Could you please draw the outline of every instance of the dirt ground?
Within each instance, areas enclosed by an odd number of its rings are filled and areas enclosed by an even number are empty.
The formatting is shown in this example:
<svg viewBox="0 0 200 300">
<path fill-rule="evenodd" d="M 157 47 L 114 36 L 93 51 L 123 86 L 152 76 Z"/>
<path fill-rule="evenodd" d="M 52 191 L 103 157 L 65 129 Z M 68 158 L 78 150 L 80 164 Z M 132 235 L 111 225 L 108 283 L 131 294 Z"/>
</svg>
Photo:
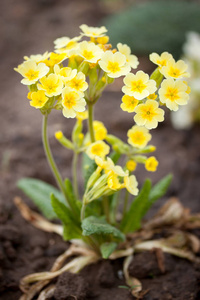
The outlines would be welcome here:
<svg viewBox="0 0 200 300">
<path fill-rule="evenodd" d="M 40 130 L 42 121 L 40 112 L 30 107 L 26 95 L 26 88 L 20 84 L 21 76 L 12 70 L 20 63 L 25 55 L 35 54 L 53 50 L 53 41 L 57 38 L 63 36 L 75 36 L 79 34 L 79 26 L 84 23 L 93 26 L 98 26 L 102 18 L 108 13 L 100 1 L 44 0 L 1 0 L 0 7 L 0 34 L 1 38 L 0 51 L 0 89 L 1 93 L 0 108 L 0 179 L 0 300 L 11 300 L 18 299 L 21 293 L 18 286 L 20 278 L 30 273 L 40 271 L 49 270 L 56 257 L 66 249 L 67 245 L 60 238 L 53 234 L 46 234 L 34 228 L 23 219 L 13 204 L 13 198 L 18 194 L 33 208 L 32 204 L 16 187 L 16 182 L 22 177 L 34 177 L 55 185 L 43 153 Z M 200 212 L 200 126 L 194 126 L 190 131 L 176 131 L 172 127 L 167 113 L 167 121 L 152 132 L 153 138 L 152 143 L 157 146 L 156 156 L 160 162 L 159 169 L 155 174 L 148 174 L 140 167 L 136 175 L 141 185 L 147 175 L 154 183 L 169 172 L 174 174 L 173 181 L 166 197 L 157 203 L 149 215 L 153 214 L 164 202 L 168 196 L 177 196 L 183 204 L 194 212 Z M 185 300 L 200 299 L 200 291 L 199 287 L 200 279 L 199 267 L 185 260 L 166 255 L 165 260 L 167 268 L 165 274 L 160 274 L 155 262 L 155 253 L 144 253 L 136 256 L 131 268 L 135 276 L 141 279 L 146 293 L 143 298 L 147 300 L 161 300 L 174 299 Z M 73 299 L 89 299 L 105 300 L 113 298 L 129 300 L 133 299 L 128 290 L 118 287 L 124 284 L 124 279 L 119 275 L 122 268 L 122 260 L 114 262 L 102 261 L 95 265 L 85 268 L 80 275 L 62 274 L 57 283 L 57 288 L 52 300 Z M 97 120 L 103 120 L 110 133 L 115 134 L 125 140 L 126 131 L 133 125 L 133 118 L 120 110 L 121 95 L 120 82 L 113 89 L 107 91 L 97 105 L 95 116 Z M 55 130 L 62 130 L 68 138 L 75 120 L 64 119 L 61 112 L 53 112 L 50 118 L 49 134 L 56 161 L 61 170 L 62 175 L 70 178 L 71 174 L 69 166 L 71 159 L 71 153 L 64 150 L 54 139 Z M 142 64 L 143 70 L 149 70 L 150 66 L 145 64 L 146 59 L 142 57 Z M 139 263 L 141 273 L 136 272 Z M 149 267 L 143 272 L 144 265 Z"/>
</svg>

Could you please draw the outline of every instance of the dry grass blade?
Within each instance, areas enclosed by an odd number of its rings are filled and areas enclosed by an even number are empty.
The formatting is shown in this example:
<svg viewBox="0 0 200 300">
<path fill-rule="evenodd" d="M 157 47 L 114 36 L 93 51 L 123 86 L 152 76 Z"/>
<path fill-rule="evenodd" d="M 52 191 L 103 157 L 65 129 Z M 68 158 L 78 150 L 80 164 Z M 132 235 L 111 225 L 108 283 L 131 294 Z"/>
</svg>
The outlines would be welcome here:
<svg viewBox="0 0 200 300">
<path fill-rule="evenodd" d="M 72 244 L 62 255 L 58 257 L 53 266 L 50 272 L 45 272 L 35 273 L 24 277 L 21 281 L 21 285 L 20 286 L 21 290 L 25 293 L 23 300 L 31 300 L 37 293 L 41 291 L 43 287 L 47 285 L 52 279 L 58 276 L 66 271 L 69 271 L 73 273 L 77 273 L 78 272 L 87 265 L 92 263 L 98 261 L 99 257 L 95 252 L 89 249 L 78 246 Z M 77 255 L 81 255 L 79 254 L 83 255 L 73 259 L 63 267 L 62 266 L 66 259 L 72 256 Z M 35 284 L 30 287 L 30 284 L 37 281 L 39 281 Z"/>
<path fill-rule="evenodd" d="M 183 206 L 177 198 L 173 197 L 168 200 L 161 208 L 158 212 L 151 220 L 144 224 L 143 228 L 146 229 L 159 228 L 162 226 L 168 225 L 172 225 L 183 221 L 186 217 L 189 211 L 185 208 Z"/>
<path fill-rule="evenodd" d="M 128 270 L 130 264 L 133 258 L 133 255 L 129 255 L 131 256 L 126 257 L 125 261 L 124 259 L 123 270 L 126 282 L 127 285 L 130 286 L 132 295 L 137 298 L 139 298 L 139 294 L 142 290 L 142 285 L 140 281 L 136 278 L 130 276 Z"/>
<path fill-rule="evenodd" d="M 46 288 L 46 289 L 41 292 L 37 300 L 45 300 L 50 298 L 51 296 L 52 298 L 56 287 L 54 286 L 56 285 L 52 285 Z"/>
<path fill-rule="evenodd" d="M 14 200 L 15 205 L 16 205 L 24 219 L 31 223 L 31 224 L 37 228 L 47 232 L 52 232 L 57 233 L 57 234 L 62 236 L 63 234 L 63 227 L 60 225 L 54 224 L 48 221 L 38 213 L 34 212 L 24 203 L 20 197 L 15 197 Z"/>
</svg>

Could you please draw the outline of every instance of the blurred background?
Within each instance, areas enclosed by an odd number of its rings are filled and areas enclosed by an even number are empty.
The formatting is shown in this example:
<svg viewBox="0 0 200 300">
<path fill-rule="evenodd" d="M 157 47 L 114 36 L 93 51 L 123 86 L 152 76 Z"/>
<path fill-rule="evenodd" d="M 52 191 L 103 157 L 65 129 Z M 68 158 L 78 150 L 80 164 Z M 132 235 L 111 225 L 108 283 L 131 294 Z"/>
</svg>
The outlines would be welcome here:
<svg viewBox="0 0 200 300">
<path fill-rule="evenodd" d="M 168 51 L 177 59 L 183 56 L 183 46 L 186 40 L 186 33 L 192 31 L 200 33 L 200 1 L 191 1 L 176 0 L 171 1 L 119 0 L 7 0 L 0 0 L 0 6 L 0 88 L 1 92 L 0 109 L 0 135 L 1 175 L 3 179 L 0 183 L 1 197 L 2 201 L 8 197 L 8 189 L 11 194 L 10 199 L 18 193 L 15 184 L 18 179 L 25 176 L 36 177 L 55 184 L 52 178 L 43 153 L 40 133 L 41 121 L 41 116 L 40 112 L 30 107 L 26 97 L 27 93 L 26 87 L 20 84 L 21 76 L 12 69 L 22 62 L 25 55 L 38 54 L 47 51 L 53 51 L 53 41 L 57 38 L 64 36 L 72 37 L 80 35 L 79 25 L 84 24 L 91 26 L 97 26 L 106 25 L 111 44 L 115 45 L 119 42 L 128 44 L 131 48 L 133 53 L 139 57 L 141 69 L 149 73 L 152 71 L 153 65 L 148 59 L 149 53 Z M 167 122 L 152 132 L 153 142 L 157 147 L 156 155 L 160 161 L 159 171 L 154 174 L 147 174 L 142 170 L 138 170 L 138 177 L 141 183 L 147 175 L 155 181 L 170 172 L 175 174 L 173 183 L 168 195 L 178 195 L 183 202 L 193 210 L 200 210 L 199 200 L 200 193 L 199 186 L 200 173 L 199 169 L 200 157 L 199 135 L 200 131 L 197 125 L 187 130 L 177 131 L 172 127 L 169 114 L 167 114 Z M 116 84 L 105 93 L 96 110 L 96 119 L 104 122 L 110 132 L 126 140 L 126 132 L 133 124 L 133 115 L 122 112 L 120 108 L 121 96 L 121 82 L 116 80 Z M 71 154 L 65 151 L 59 146 L 54 138 L 54 132 L 61 129 L 68 138 L 75 120 L 65 120 L 60 112 L 54 112 L 51 117 L 49 131 L 51 143 L 55 150 L 55 158 L 64 176 L 70 176 L 69 162 L 71 158 Z"/>
</svg>

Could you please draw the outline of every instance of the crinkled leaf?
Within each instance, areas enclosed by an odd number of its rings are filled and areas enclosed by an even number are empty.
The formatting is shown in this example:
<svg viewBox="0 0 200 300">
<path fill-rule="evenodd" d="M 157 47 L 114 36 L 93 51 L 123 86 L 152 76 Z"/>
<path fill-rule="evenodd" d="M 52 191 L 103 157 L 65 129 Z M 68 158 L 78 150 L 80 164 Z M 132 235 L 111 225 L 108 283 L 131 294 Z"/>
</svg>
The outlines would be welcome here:
<svg viewBox="0 0 200 300">
<path fill-rule="evenodd" d="M 125 236 L 124 235 L 121 231 L 107 223 L 105 220 L 106 219 L 99 218 L 92 216 L 89 217 L 84 219 L 82 223 L 83 235 L 88 236 L 93 235 L 91 234 L 104 235 L 111 235 L 117 240 L 123 241 L 125 240 Z"/>
<path fill-rule="evenodd" d="M 140 228 L 141 226 L 141 222 L 143 215 L 143 213 L 148 201 L 151 188 L 151 181 L 148 179 L 147 179 L 144 184 L 140 192 L 136 198 L 134 200 L 131 205 L 129 210 L 125 215 L 121 223 L 120 228 L 124 233 L 132 232 Z"/>
<path fill-rule="evenodd" d="M 108 242 L 101 244 L 100 249 L 100 250 L 103 258 L 105 259 L 109 258 L 109 257 L 113 252 L 116 248 L 117 247 L 117 243 L 113 242 Z"/>
<path fill-rule="evenodd" d="M 52 207 L 51 202 L 50 195 L 53 193 L 59 200 L 63 205 L 66 203 L 64 197 L 59 190 L 54 187 L 53 186 L 42 181 L 37 179 L 31 178 L 21 178 L 17 183 L 17 187 L 21 189 L 34 203 L 46 218 L 51 220 L 57 218 L 57 217 Z"/>
<path fill-rule="evenodd" d="M 51 195 L 51 200 L 52 206 L 58 218 L 62 221 L 63 225 L 63 236 L 64 240 L 79 239 L 81 239 L 82 234 L 80 225 L 73 214 L 73 212 L 56 198 L 54 194 Z"/>
</svg>

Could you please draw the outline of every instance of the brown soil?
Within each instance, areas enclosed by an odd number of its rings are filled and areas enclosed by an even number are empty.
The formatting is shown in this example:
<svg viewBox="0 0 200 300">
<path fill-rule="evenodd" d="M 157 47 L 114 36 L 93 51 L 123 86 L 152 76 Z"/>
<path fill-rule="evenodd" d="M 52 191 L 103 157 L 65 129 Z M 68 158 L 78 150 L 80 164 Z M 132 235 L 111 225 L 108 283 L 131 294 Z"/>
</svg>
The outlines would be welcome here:
<svg viewBox="0 0 200 300">
<path fill-rule="evenodd" d="M 24 55 L 36 54 L 52 49 L 54 39 L 63 35 L 74 36 L 79 34 L 78 26 L 84 23 L 95 26 L 105 14 L 105 10 L 98 0 L 92 1 L 36 0 L 29 1 L 23 0 L 1 0 L 1 30 L 2 42 L 0 50 L 2 59 L 0 77 L 1 96 L 0 109 L 1 113 L 0 126 L 2 134 L 0 136 L 0 155 L 1 159 L 0 182 L 0 300 L 12 300 L 20 298 L 19 282 L 22 277 L 30 273 L 49 270 L 58 255 L 64 252 L 68 245 L 58 235 L 45 233 L 31 226 L 21 216 L 13 203 L 13 198 L 17 195 L 23 197 L 30 207 L 36 209 L 33 205 L 16 187 L 16 181 L 23 177 L 34 177 L 55 185 L 43 153 L 40 133 L 41 121 L 41 116 L 39 112 L 29 107 L 26 97 L 26 90 L 20 83 L 20 77 L 12 69 L 22 61 Z M 183 204 L 188 207 L 194 212 L 200 212 L 200 190 L 199 186 L 200 174 L 200 142 L 199 138 L 200 127 L 196 126 L 188 131 L 175 131 L 168 120 L 153 132 L 153 142 L 157 147 L 156 155 L 160 162 L 159 170 L 154 174 L 147 174 L 142 167 L 137 170 L 137 177 L 140 183 L 148 176 L 155 182 L 171 171 L 174 175 L 174 179 L 166 197 L 171 196 L 178 196 Z M 185 300 L 200 299 L 200 267 L 187 261 L 166 254 L 164 261 L 165 268 L 164 272 L 159 269 L 154 251 L 135 255 L 129 270 L 131 275 L 141 280 L 144 292 L 143 299 L 150 300 L 165 300 L 170 299 Z M 56 284 L 56 289 L 51 300 L 78 299 L 91 299 L 104 300 L 108 299 L 123 300 L 134 299 L 129 290 L 122 287 L 125 283 L 122 273 L 122 260 L 112 261 L 103 260 L 98 263 L 87 267 L 77 275 L 66 273 L 60 276 Z M 117 91 L 107 91 L 97 106 L 96 113 L 96 119 L 103 120 L 110 132 L 125 140 L 127 131 L 133 124 L 132 116 L 122 112 L 120 108 L 121 93 Z M 69 137 L 74 121 L 64 119 L 60 112 L 54 112 L 50 119 L 49 134 L 56 161 L 61 170 L 63 176 L 70 178 L 70 169 L 71 153 L 61 148 L 53 137 L 56 130 L 61 129 Z M 153 214 L 165 202 L 165 197 L 155 205 L 149 216 Z M 196 229 L 196 233 L 200 238 L 200 232 Z"/>
</svg>

